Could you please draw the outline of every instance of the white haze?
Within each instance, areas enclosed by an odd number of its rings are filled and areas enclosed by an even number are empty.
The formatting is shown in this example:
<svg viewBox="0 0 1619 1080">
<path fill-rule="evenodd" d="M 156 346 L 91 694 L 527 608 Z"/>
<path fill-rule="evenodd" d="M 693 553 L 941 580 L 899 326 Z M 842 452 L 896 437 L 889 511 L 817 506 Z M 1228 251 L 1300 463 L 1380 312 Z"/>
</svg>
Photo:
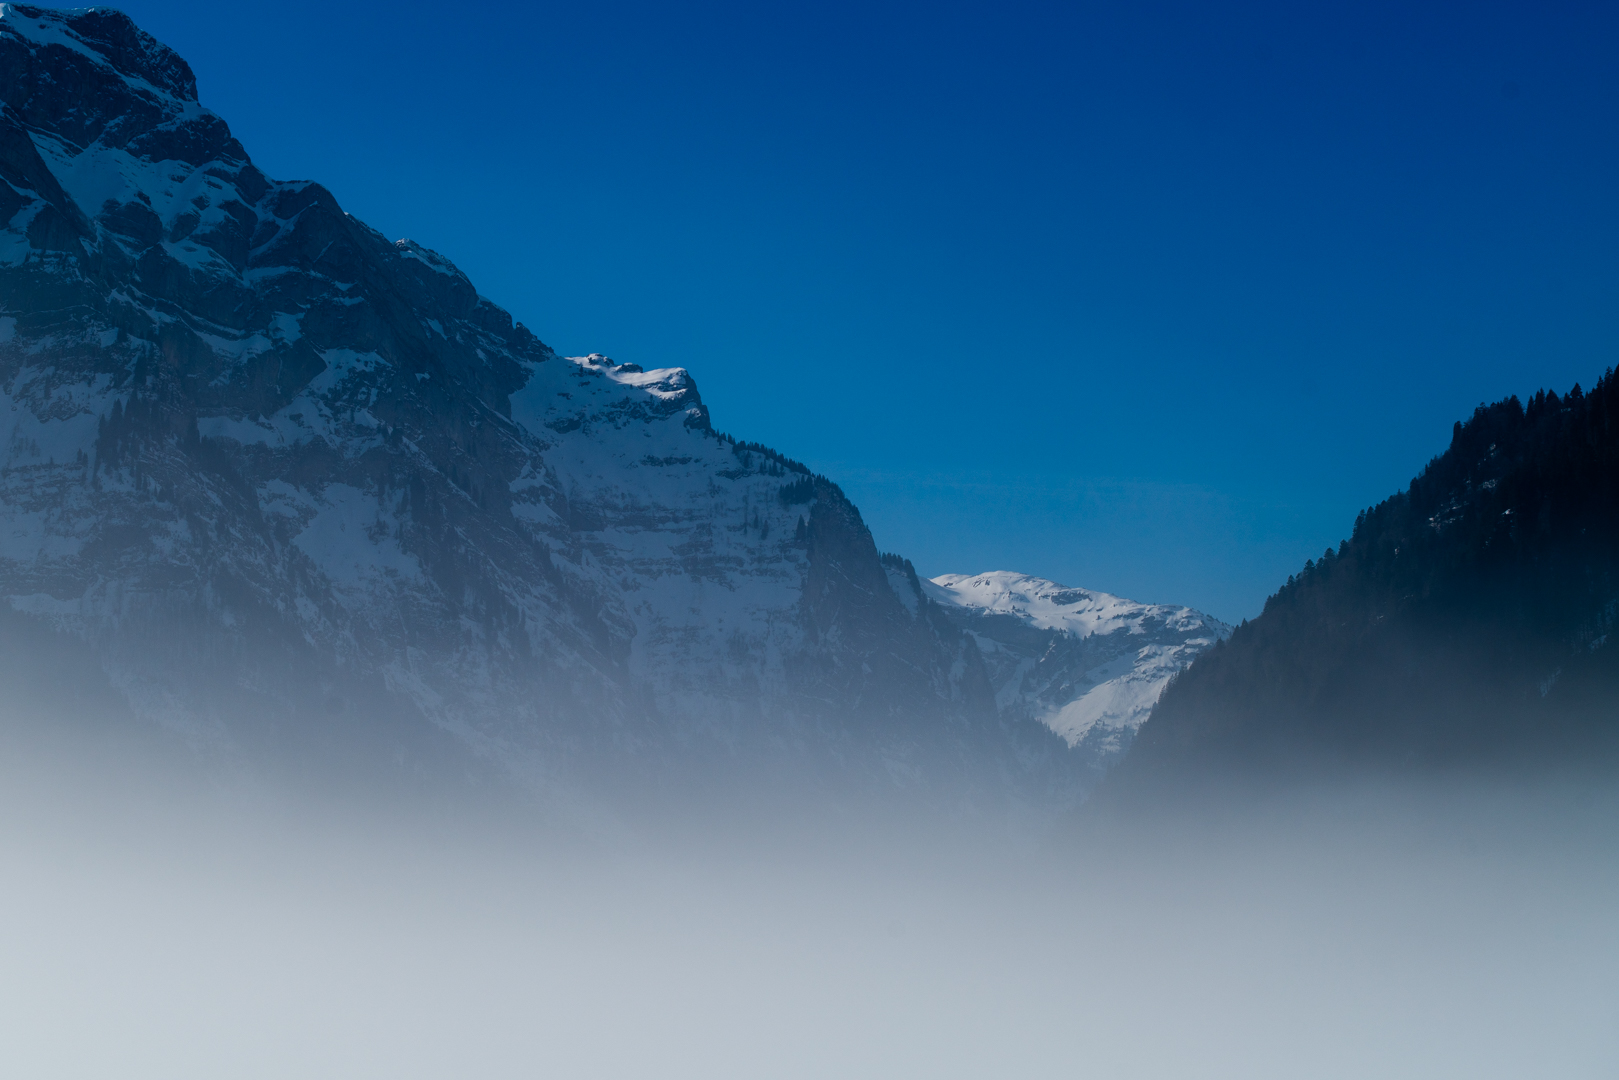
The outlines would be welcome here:
<svg viewBox="0 0 1619 1080">
<path fill-rule="evenodd" d="M 0 1039 L 8 1076 L 156 1078 L 853 1077 L 1611 1077 L 1619 1063 L 1619 884 L 1614 799 L 1584 786 L 1363 785 L 1304 798 L 1261 800 L 1241 815 L 1167 814 L 1153 824 L 1059 820 L 1042 829 L 851 808 L 794 818 L 716 813 L 582 830 L 438 810 L 383 810 L 133 778 L 120 769 L 50 769 L 12 755 L 0 802 Z"/>
</svg>

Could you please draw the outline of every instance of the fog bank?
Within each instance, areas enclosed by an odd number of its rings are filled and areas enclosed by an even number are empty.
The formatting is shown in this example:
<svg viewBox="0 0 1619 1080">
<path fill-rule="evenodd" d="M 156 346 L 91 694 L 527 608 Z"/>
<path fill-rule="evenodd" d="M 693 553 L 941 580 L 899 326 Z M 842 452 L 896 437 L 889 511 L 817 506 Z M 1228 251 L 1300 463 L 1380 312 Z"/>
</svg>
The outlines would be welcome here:
<svg viewBox="0 0 1619 1080">
<path fill-rule="evenodd" d="M 338 804 L 196 788 L 183 795 L 127 776 L 11 769 L 0 800 L 0 1041 L 13 1074 L 40 1077 L 1074 1077 L 1608 1076 L 1619 1059 L 1619 869 L 1613 793 L 1584 788 L 1362 787 L 1268 802 L 1218 818 L 1166 815 L 1155 823 L 1060 820 L 1041 830 L 999 821 L 941 822 L 852 807 L 810 818 L 697 815 L 592 832 L 480 815 L 361 813 Z"/>
</svg>

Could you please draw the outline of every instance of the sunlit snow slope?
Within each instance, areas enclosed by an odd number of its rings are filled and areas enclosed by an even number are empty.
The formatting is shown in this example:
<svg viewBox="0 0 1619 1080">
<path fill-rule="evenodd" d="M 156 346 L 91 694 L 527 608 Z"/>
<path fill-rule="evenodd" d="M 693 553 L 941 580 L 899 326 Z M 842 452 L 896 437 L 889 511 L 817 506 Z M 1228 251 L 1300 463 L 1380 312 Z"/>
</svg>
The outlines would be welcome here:
<svg viewBox="0 0 1619 1080">
<path fill-rule="evenodd" d="M 1125 751 L 1170 679 L 1201 652 L 1230 634 L 1230 627 L 1189 608 L 1144 604 L 1016 573 L 1001 571 L 973 575 L 945 574 L 922 584 L 921 589 L 971 634 L 984 655 L 1000 711 L 1044 723 L 1098 766 L 1105 766 Z"/>
</svg>

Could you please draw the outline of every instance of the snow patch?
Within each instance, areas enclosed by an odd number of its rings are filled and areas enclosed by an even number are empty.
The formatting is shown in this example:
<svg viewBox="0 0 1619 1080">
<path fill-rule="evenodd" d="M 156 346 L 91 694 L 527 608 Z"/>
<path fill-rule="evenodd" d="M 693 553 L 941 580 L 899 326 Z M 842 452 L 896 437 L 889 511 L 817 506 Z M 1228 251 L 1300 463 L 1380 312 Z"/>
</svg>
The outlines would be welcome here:
<svg viewBox="0 0 1619 1080">
<path fill-rule="evenodd" d="M 323 394 L 335 388 L 352 377 L 370 373 L 392 365 L 375 351 L 362 352 L 341 348 L 327 350 L 320 353 L 327 366 L 325 370 L 312 380 L 305 392 L 314 395 Z"/>
<path fill-rule="evenodd" d="M 115 395 L 109 394 L 110 376 L 98 376 L 94 381 L 53 387 L 47 391 L 32 391 L 36 383 L 43 383 L 48 371 L 29 367 L 18 373 L 8 393 L 0 390 L 0 465 L 13 466 L 44 464 L 70 464 L 81 452 L 87 455 L 94 451 L 99 421 L 111 408 Z"/>
<path fill-rule="evenodd" d="M 315 502 L 317 509 L 293 543 L 312 559 L 334 585 L 354 587 L 386 580 L 420 581 L 423 575 L 417 558 L 403 551 L 397 540 L 399 520 L 382 506 L 377 497 L 356 487 L 341 483 L 328 485 Z"/>
<path fill-rule="evenodd" d="M 1047 580 L 1005 570 L 972 575 L 948 574 L 931 579 L 930 598 L 944 604 L 1012 615 L 1042 629 L 1065 631 L 1079 637 L 1111 633 L 1121 629 L 1139 633 L 1144 616 L 1171 613 L 1175 618 L 1202 620 L 1202 616 L 1191 609 L 1142 604 L 1105 593 L 1068 587 Z"/>
<path fill-rule="evenodd" d="M 885 564 L 884 569 L 891 588 L 907 611 L 914 617 L 919 611 L 921 598 L 917 594 L 911 583 L 910 577 L 902 570 Z"/>
<path fill-rule="evenodd" d="M 8 598 L 12 609 L 20 613 L 57 618 L 73 617 L 81 614 L 82 598 L 59 599 L 44 593 L 24 595 L 15 595 Z"/>
</svg>

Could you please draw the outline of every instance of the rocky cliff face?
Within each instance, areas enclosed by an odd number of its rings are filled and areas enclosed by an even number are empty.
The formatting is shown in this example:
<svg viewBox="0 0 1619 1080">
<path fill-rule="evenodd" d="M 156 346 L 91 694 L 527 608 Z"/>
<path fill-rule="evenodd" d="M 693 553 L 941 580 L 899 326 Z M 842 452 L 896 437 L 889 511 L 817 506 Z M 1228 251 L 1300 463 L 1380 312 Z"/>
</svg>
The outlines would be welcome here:
<svg viewBox="0 0 1619 1080">
<path fill-rule="evenodd" d="M 863 784 L 966 788 L 1062 799 L 1075 793 L 1071 754 L 1031 712 L 1000 709 L 975 638 L 933 604 L 893 588 L 861 517 L 835 485 L 772 451 L 716 434 L 691 376 L 593 357 L 562 358 L 485 297 L 448 260 L 408 240 L 392 242 L 348 215 L 320 185 L 264 177 L 221 119 L 202 107 L 187 63 L 112 10 L 57 11 L 0 5 L 0 556 L 8 641 L 39 631 L 88 649 L 130 713 L 209 753 L 242 760 L 360 761 L 408 772 L 497 766 L 540 783 L 561 783 L 590 762 L 781 761 Z"/>
<path fill-rule="evenodd" d="M 226 754 L 336 742 L 425 762 L 453 744 L 542 779 L 589 755 L 792 755 L 921 783 L 943 763 L 1027 744 L 1040 757 L 1043 731 L 1002 729 L 976 652 L 947 624 L 916 621 L 888 588 L 867 528 L 835 486 L 774 453 L 717 436 L 688 373 L 559 356 L 487 299 L 447 260 L 409 241 L 391 242 L 347 215 L 320 185 L 265 178 L 219 118 L 200 106 L 188 65 L 113 11 L 61 13 L 8 4 L 0 18 L 0 390 L 5 459 L 0 481 L 0 586 L 12 609 L 93 644 L 111 681 L 135 713 Z"/>
</svg>

